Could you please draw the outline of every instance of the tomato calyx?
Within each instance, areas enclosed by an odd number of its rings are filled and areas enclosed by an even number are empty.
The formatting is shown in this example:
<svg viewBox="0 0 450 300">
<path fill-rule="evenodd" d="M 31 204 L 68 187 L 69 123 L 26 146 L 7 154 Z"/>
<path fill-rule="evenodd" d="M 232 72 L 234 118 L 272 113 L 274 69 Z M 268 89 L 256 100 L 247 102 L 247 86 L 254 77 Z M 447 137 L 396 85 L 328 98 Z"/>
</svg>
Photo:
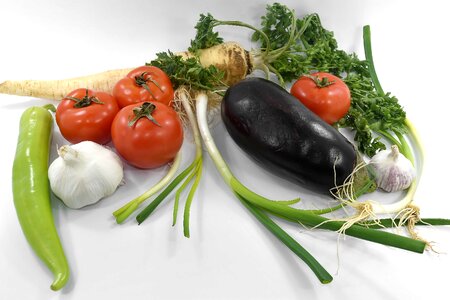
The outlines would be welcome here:
<svg viewBox="0 0 450 300">
<path fill-rule="evenodd" d="M 160 86 L 150 75 L 149 76 L 145 76 L 149 74 L 150 73 L 146 72 L 144 72 L 139 75 L 134 77 L 134 78 L 136 85 L 143 87 L 146 91 L 147 90 L 152 97 L 152 98 L 156 100 L 156 99 L 153 93 L 148 85 L 148 82 L 154 83 L 156 87 L 162 92 L 163 92 L 162 88 Z"/>
<path fill-rule="evenodd" d="M 133 117 L 133 119 L 129 121 L 128 126 L 133 127 L 137 121 L 141 118 L 146 118 L 158 126 L 161 127 L 161 125 L 153 118 L 152 113 L 155 111 L 156 107 L 153 103 L 148 102 L 144 102 L 141 106 L 133 108 L 134 119 Z"/>
<path fill-rule="evenodd" d="M 321 77 L 323 78 L 319 79 L 319 76 L 307 75 L 303 75 L 306 77 L 312 80 L 313 80 L 317 87 L 322 88 L 327 87 L 334 84 L 336 82 L 333 80 L 329 80 L 329 78 L 325 77 Z"/>
<path fill-rule="evenodd" d="M 65 98 L 76 102 L 75 103 L 73 106 L 75 108 L 81 108 L 89 106 L 93 103 L 101 104 L 105 104 L 103 102 L 99 100 L 96 96 L 89 96 L 88 93 L 88 89 L 86 89 L 86 93 L 84 97 L 80 99 L 81 98 L 78 98 L 70 96 L 65 97 Z"/>
</svg>

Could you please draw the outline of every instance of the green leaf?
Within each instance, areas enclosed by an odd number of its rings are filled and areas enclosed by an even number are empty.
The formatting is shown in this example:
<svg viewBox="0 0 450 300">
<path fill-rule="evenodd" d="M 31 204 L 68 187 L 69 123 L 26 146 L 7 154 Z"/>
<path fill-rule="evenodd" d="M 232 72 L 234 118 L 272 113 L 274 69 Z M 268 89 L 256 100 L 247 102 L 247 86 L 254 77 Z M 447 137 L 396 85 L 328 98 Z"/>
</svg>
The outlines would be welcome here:
<svg viewBox="0 0 450 300">
<path fill-rule="evenodd" d="M 201 90 L 210 91 L 214 90 L 219 86 L 224 86 L 223 80 L 224 73 L 216 68 L 215 66 L 204 67 L 200 64 L 199 59 L 195 57 L 184 59 L 180 56 L 174 54 L 170 51 L 157 53 L 157 59 L 154 60 L 146 64 L 155 66 L 163 70 L 169 77 L 175 89 L 182 85 L 189 86 Z"/>
<path fill-rule="evenodd" d="M 213 32 L 213 28 L 217 25 L 217 21 L 212 15 L 208 13 L 207 15 L 201 14 L 198 22 L 195 27 L 197 30 L 197 32 L 194 40 L 191 40 L 191 46 L 187 49 L 191 52 L 194 53 L 199 50 L 211 47 L 215 45 L 223 43 L 223 39 L 219 36 L 217 32 Z"/>
</svg>

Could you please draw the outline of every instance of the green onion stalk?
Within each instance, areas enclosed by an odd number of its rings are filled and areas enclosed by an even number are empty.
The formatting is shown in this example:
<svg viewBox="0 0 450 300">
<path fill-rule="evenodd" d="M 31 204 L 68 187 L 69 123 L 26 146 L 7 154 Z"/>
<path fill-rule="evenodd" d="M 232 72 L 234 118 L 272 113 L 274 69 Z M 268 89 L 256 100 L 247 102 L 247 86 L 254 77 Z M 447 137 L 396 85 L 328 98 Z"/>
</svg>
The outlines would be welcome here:
<svg viewBox="0 0 450 300">
<path fill-rule="evenodd" d="M 174 177 L 179 168 L 181 161 L 181 152 L 179 152 L 174 159 L 170 166 L 169 170 L 164 177 L 149 189 L 145 192 L 127 203 L 112 213 L 119 225 L 124 222 L 133 212 L 137 210 L 142 203 L 165 187 Z"/>
<path fill-rule="evenodd" d="M 344 220 L 333 220 L 322 216 L 343 207 L 348 203 L 341 203 L 334 207 L 312 210 L 297 209 L 291 206 L 301 200 L 299 198 L 288 200 L 274 200 L 268 199 L 250 190 L 234 176 L 215 144 L 208 127 L 207 114 L 209 95 L 213 94 L 222 95 L 216 88 L 223 85 L 222 79 L 223 73 L 212 66 L 203 69 L 197 58 L 182 59 L 170 52 L 157 54 L 158 58 L 150 63 L 164 70 L 177 88 L 185 85 L 189 87 L 180 89 L 178 97 L 192 129 L 196 147 L 196 154 L 192 163 L 177 176 L 173 174 L 158 189 L 165 187 L 160 194 L 147 205 L 136 217 L 139 224 L 146 220 L 157 207 L 176 187 L 172 225 L 176 224 L 180 197 L 184 190 L 191 184 L 185 205 L 183 225 L 185 237 L 190 237 L 189 224 L 190 208 L 195 191 L 199 185 L 202 169 L 202 141 L 218 172 L 236 197 L 250 213 L 285 245 L 306 263 L 322 283 L 329 283 L 333 277 L 304 248 L 271 219 L 270 215 L 312 228 L 326 229 L 369 241 L 415 252 L 422 253 L 427 246 L 426 242 L 379 230 L 379 228 L 405 225 L 404 218 L 390 220 L 380 219 L 378 223 L 363 221 L 350 224 Z M 222 21 L 214 19 L 210 14 L 202 15 L 196 27 L 197 35 L 188 51 L 192 53 L 224 42 L 211 28 L 222 25 L 239 26 L 255 30 L 252 39 L 261 43 L 260 49 L 251 52 L 255 59 L 255 68 L 276 75 L 281 85 L 287 80 L 292 80 L 312 71 L 326 71 L 336 74 L 346 73 L 356 75 L 346 78 L 346 83 L 351 85 L 352 96 L 359 96 L 362 100 L 373 96 L 373 86 L 371 81 L 367 79 L 367 65 L 353 56 L 338 50 L 332 34 L 321 26 L 319 17 L 315 14 L 309 15 L 301 20 L 295 17 L 294 11 L 276 3 L 267 7 L 267 15 L 263 20 L 261 30 L 239 21 Z M 355 128 L 362 138 L 357 138 L 357 142 L 362 146 L 365 154 L 374 153 L 384 145 L 371 138 L 370 130 L 377 132 L 392 142 L 398 145 L 403 154 L 410 159 L 414 159 L 413 153 L 405 139 L 402 130 L 384 131 L 368 125 L 368 121 L 356 105 L 352 110 L 356 117 L 347 119 L 347 123 L 340 123 L 339 126 Z M 370 75 L 379 95 L 384 95 L 375 74 L 370 46 L 370 30 L 365 26 L 364 33 L 365 46 Z M 143 201 L 154 193 L 146 193 L 114 213 L 119 223 L 131 215 Z M 448 225 L 448 220 L 436 219 L 422 219 L 417 221 L 419 225 L 428 224 Z M 411 124 L 407 119 L 405 123 L 412 138 L 419 145 L 420 140 Z M 356 198 L 365 191 L 370 190 L 370 184 L 355 192 Z M 417 181 L 408 191 L 410 198 L 414 193 L 417 185 Z"/>
<path fill-rule="evenodd" d="M 201 141 L 196 120 L 189 101 L 188 90 L 184 87 L 180 87 L 175 94 L 177 99 L 180 103 L 185 113 L 194 137 L 195 147 L 195 156 L 191 164 L 176 176 L 175 176 L 179 168 L 181 160 L 181 150 L 176 156 L 167 174 L 156 184 L 144 193 L 126 204 L 114 212 L 113 214 L 119 224 L 124 222 L 128 217 L 136 211 L 143 202 L 160 191 L 162 192 L 146 207 L 138 214 L 136 218 L 139 224 L 143 222 L 156 208 L 176 187 L 180 185 L 176 192 L 173 211 L 173 227 L 176 223 L 180 199 L 182 194 L 191 182 L 193 183 L 190 189 L 185 203 L 183 227 L 185 236 L 189 237 L 189 225 L 190 209 L 194 196 L 196 190 L 199 184 L 202 172 L 202 166 L 203 162 Z"/>
<path fill-rule="evenodd" d="M 348 220 L 342 230 L 354 223 L 367 218 L 375 217 L 382 213 L 399 213 L 405 215 L 405 220 L 414 217 L 418 212 L 412 202 L 417 187 L 423 164 L 423 149 L 418 134 L 411 122 L 407 118 L 399 126 L 397 119 L 401 118 L 403 111 L 397 107 L 395 100 L 390 98 L 383 91 L 375 71 L 372 54 L 370 31 L 369 26 L 365 26 L 363 32 L 366 61 L 359 61 L 356 56 L 349 55 L 337 49 L 337 45 L 332 34 L 322 27 L 318 15 L 314 14 L 307 15 L 302 19 L 297 18 L 294 11 L 276 3 L 267 7 L 268 14 L 263 18 L 262 30 L 240 21 L 228 21 L 218 20 L 209 15 L 203 16 L 197 26 L 198 31 L 197 38 L 201 37 L 207 40 L 209 44 L 202 43 L 202 47 L 214 45 L 223 41 L 212 31 L 213 27 L 228 25 L 248 28 L 254 31 L 253 40 L 261 42 L 261 49 L 252 51 L 255 59 L 255 68 L 264 70 L 268 77 L 269 71 L 277 76 L 280 85 L 284 86 L 284 77 L 292 78 L 292 74 L 288 72 L 287 62 L 303 63 L 307 67 L 300 72 L 310 72 L 314 70 L 329 71 L 339 76 L 347 72 L 353 76 L 348 76 L 348 80 L 360 80 L 361 76 L 368 77 L 373 82 L 365 82 L 368 86 L 358 86 L 365 83 L 356 83 L 351 86 L 352 96 L 358 96 L 362 98 L 381 97 L 387 96 L 387 104 L 392 106 L 393 122 L 398 126 L 391 126 L 392 130 L 386 130 L 380 121 L 375 120 L 364 126 L 384 137 L 390 142 L 397 145 L 401 153 L 405 155 L 414 165 L 416 157 L 404 135 L 406 131 L 416 146 L 419 163 L 416 178 L 401 201 L 390 205 L 382 205 L 375 201 L 360 203 L 355 201 L 363 192 L 371 191 L 373 186 L 373 179 L 368 181 L 361 189 L 355 190 L 354 180 L 360 175 L 355 173 L 343 187 L 337 187 L 339 199 L 343 201 L 342 205 L 333 209 L 338 209 L 345 205 L 353 206 L 359 213 Z M 375 139 L 369 147 L 364 149 L 369 154 L 373 154 L 376 150 L 385 146 Z M 323 54 L 324 50 L 319 51 L 312 42 L 315 38 L 316 43 L 324 46 L 330 52 Z M 352 109 L 364 115 L 364 108 L 355 103 Z M 336 65 L 324 63 L 324 56 L 329 55 Z M 352 124 L 356 129 L 361 124 Z M 343 190 L 346 196 L 339 195 Z M 371 138 L 366 136 L 366 143 Z M 377 93 L 373 95 L 373 87 Z M 365 166 L 361 163 L 361 171 Z M 311 39 L 312 34 L 317 35 Z"/>
<path fill-rule="evenodd" d="M 353 197 L 349 192 L 346 197 L 336 197 L 343 202 L 356 210 L 356 214 L 345 219 L 347 227 L 355 223 L 361 222 L 367 219 L 372 219 L 371 223 L 377 223 L 379 219 L 379 215 L 388 214 L 392 214 L 394 218 L 400 218 L 401 222 L 395 223 L 402 226 L 407 225 L 411 236 L 418 238 L 413 230 L 414 226 L 420 219 L 418 206 L 413 203 L 414 198 L 422 171 L 424 162 L 423 148 L 418 134 L 412 123 L 406 118 L 401 118 L 403 121 L 400 126 L 396 126 L 400 129 L 385 130 L 374 126 L 371 130 L 381 135 L 394 145 L 396 145 L 402 154 L 411 161 L 413 165 L 416 165 L 416 177 L 413 181 L 403 197 L 399 201 L 389 204 L 383 204 L 377 201 L 372 200 L 368 200 L 361 202 L 356 201 L 357 197 Z M 364 48 L 369 75 L 378 97 L 384 97 L 389 95 L 384 93 L 377 75 L 375 69 L 372 52 L 370 28 L 367 24 L 363 29 Z M 405 137 L 405 134 L 409 136 L 411 141 L 417 150 L 416 155 Z"/>
<path fill-rule="evenodd" d="M 151 214 L 171 193 L 174 189 L 178 187 L 176 191 L 173 210 L 173 226 L 176 224 L 180 199 L 182 194 L 188 187 L 191 184 L 185 203 L 183 218 L 183 228 L 184 236 L 189 237 L 190 233 L 189 227 L 190 223 L 190 210 L 193 199 L 201 178 L 203 161 L 202 148 L 200 136 L 194 112 L 192 111 L 188 89 L 181 87 L 176 90 L 176 97 L 183 108 L 193 134 L 195 145 L 195 156 L 192 162 L 182 171 L 175 178 L 176 168 L 172 167 L 169 172 L 165 177 L 163 183 L 159 183 L 144 194 L 133 200 L 114 213 L 119 224 L 128 217 L 137 209 L 140 204 L 158 191 L 164 188 L 136 217 L 138 224 L 144 222 Z"/>
<path fill-rule="evenodd" d="M 346 222 L 340 221 L 334 221 L 319 215 L 327 212 L 323 210 L 305 210 L 293 208 L 286 201 L 276 201 L 268 199 L 250 190 L 235 177 L 224 160 L 217 147 L 210 133 L 206 117 L 208 98 L 206 94 L 200 94 L 196 100 L 196 110 L 199 127 L 202 138 L 208 152 L 217 169 L 224 181 L 231 189 L 240 201 L 249 209 L 259 209 L 264 216 L 256 216 L 254 211 L 251 211 L 260 221 L 288 247 L 293 246 L 279 236 L 283 234 L 278 230 L 273 230 L 270 219 L 265 213 L 269 213 L 282 218 L 313 228 L 318 228 L 339 231 Z M 426 246 L 425 242 L 413 239 L 387 232 L 377 230 L 357 225 L 353 225 L 346 228 L 345 233 L 347 235 L 382 244 L 399 248 L 419 253 L 423 252 Z M 319 270 L 321 266 L 310 262 L 306 262 L 313 270 L 316 275 L 322 274 Z M 297 251 L 305 255 L 299 255 L 303 260 L 307 255 L 304 250 L 297 247 Z M 327 282 L 326 278 L 319 277 L 321 282 Z M 337 209 L 332 207 L 328 212 L 332 210 Z"/>
<path fill-rule="evenodd" d="M 371 33 L 369 24 L 363 27 L 363 36 L 365 56 L 368 67 L 369 73 L 375 89 L 379 96 L 382 97 L 386 95 L 381 85 L 376 72 L 373 58 L 371 42 Z M 393 130 L 392 133 L 386 130 L 378 129 L 380 130 L 375 130 L 393 144 L 397 145 L 401 153 L 406 157 L 415 165 L 415 159 L 414 154 L 409 144 L 402 133 L 398 130 Z M 412 123 L 406 118 L 405 119 L 404 124 L 406 128 L 406 132 L 413 140 L 418 152 L 419 158 L 423 164 L 423 147 L 417 132 Z"/>
<path fill-rule="evenodd" d="M 178 98 L 180 101 L 189 121 L 192 131 L 194 139 L 196 151 L 195 157 L 191 164 L 176 177 L 163 191 L 160 195 L 159 195 L 146 207 L 136 216 L 136 220 L 140 224 L 145 221 L 163 200 L 179 185 L 182 185 L 176 190 L 173 212 L 173 219 L 172 224 L 175 225 L 176 223 L 180 198 L 182 193 L 192 181 L 193 181 L 185 203 L 183 218 L 183 231 L 185 237 L 190 237 L 189 223 L 190 217 L 190 208 L 197 188 L 201 179 L 203 160 L 201 139 L 194 112 L 191 107 L 189 92 L 186 88 L 182 87 L 177 90 Z"/>
</svg>

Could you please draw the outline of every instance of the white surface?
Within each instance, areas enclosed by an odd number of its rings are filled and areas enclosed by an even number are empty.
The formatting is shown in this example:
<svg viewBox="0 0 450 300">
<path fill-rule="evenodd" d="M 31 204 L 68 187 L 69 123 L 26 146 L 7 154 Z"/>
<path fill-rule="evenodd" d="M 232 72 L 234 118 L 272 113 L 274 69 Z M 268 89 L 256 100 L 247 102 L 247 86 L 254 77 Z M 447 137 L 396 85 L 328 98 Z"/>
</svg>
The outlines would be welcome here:
<svg viewBox="0 0 450 300">
<path fill-rule="evenodd" d="M 306 230 L 297 225 L 276 221 L 315 256 L 334 277 L 334 281 L 327 285 L 320 284 L 309 269 L 255 220 L 233 196 L 215 171 L 209 158 L 205 159 L 204 175 L 191 210 L 191 239 L 183 238 L 181 217 L 175 227 L 171 227 L 172 202 L 166 202 L 140 227 L 132 220 L 120 226 L 115 224 L 110 213 L 157 181 L 165 170 L 137 171 L 129 166 L 126 170 L 127 184 L 110 197 L 93 206 L 80 210 L 70 210 L 55 200 L 53 204 L 56 222 L 72 271 L 69 285 L 58 293 L 48 289 L 53 277 L 33 253 L 25 240 L 18 223 L 12 201 L 11 170 L 18 130 L 19 117 L 26 107 L 47 103 L 42 100 L 0 95 L 0 119 L 2 131 L 0 225 L 0 299 L 345 299 L 426 299 L 431 295 L 442 296 L 448 293 L 450 228 L 420 228 L 420 235 L 435 242 L 440 253 L 415 254 L 351 238 L 341 239 L 338 247 L 336 234 L 330 232 Z M 265 9 L 262 1 L 105 1 L 30 1 L 17 0 L 0 2 L 0 79 L 61 78 L 82 75 L 116 68 L 137 66 L 153 58 L 157 51 L 185 49 L 194 35 L 194 26 L 200 13 L 211 12 L 217 19 L 237 19 L 257 25 Z M 421 208 L 423 217 L 450 217 L 447 172 L 449 168 L 447 145 L 449 100 L 447 75 L 450 67 L 447 44 L 449 22 L 446 1 L 310 1 L 285 1 L 300 14 L 318 12 L 325 27 L 334 31 L 341 48 L 363 55 L 361 26 L 371 24 L 374 56 L 379 77 L 385 90 L 393 92 L 399 99 L 422 136 L 427 154 L 426 166 L 416 199 Z M 253 164 L 234 144 L 220 124 L 212 131 L 219 147 L 231 168 L 246 185 L 271 198 L 286 199 L 299 195 L 298 187 L 274 177 Z M 248 31 L 222 28 L 225 39 L 241 41 L 247 47 L 251 47 Z M 307 205 L 325 205 L 326 201 L 300 191 Z M 187 141 L 183 149 L 185 166 L 192 156 L 193 146 Z M 64 142 L 56 129 L 53 144 Z"/>
</svg>

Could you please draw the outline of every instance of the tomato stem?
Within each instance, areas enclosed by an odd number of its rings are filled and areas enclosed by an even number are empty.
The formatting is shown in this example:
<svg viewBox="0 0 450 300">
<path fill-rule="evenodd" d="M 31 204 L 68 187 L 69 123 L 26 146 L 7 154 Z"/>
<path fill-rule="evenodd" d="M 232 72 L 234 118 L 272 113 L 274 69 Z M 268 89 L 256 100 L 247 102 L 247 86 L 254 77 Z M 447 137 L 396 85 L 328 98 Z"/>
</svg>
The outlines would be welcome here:
<svg viewBox="0 0 450 300">
<path fill-rule="evenodd" d="M 144 117 L 148 119 L 156 125 L 161 127 L 161 125 L 153 118 L 152 114 L 156 108 L 157 107 L 153 104 L 149 102 L 144 102 L 142 105 L 133 109 L 133 112 L 135 116 L 128 124 L 131 127 L 135 125 L 135 124 L 139 119 Z"/>
<path fill-rule="evenodd" d="M 317 87 L 322 88 L 327 87 L 334 84 L 335 82 L 334 80 L 330 80 L 326 77 L 324 77 L 320 79 L 319 78 L 318 76 L 308 75 L 303 75 L 306 77 L 312 80 L 313 80 Z"/>
<path fill-rule="evenodd" d="M 71 100 L 76 102 L 75 103 L 73 106 L 75 108 L 81 108 L 90 106 L 92 103 L 103 104 L 105 104 L 103 102 L 99 100 L 96 96 L 89 96 L 88 94 L 89 90 L 87 89 L 86 88 L 86 93 L 84 97 L 80 99 L 79 98 L 68 96 L 64 98 Z"/>
<path fill-rule="evenodd" d="M 147 83 L 149 81 L 155 85 L 161 92 L 163 92 L 162 88 L 160 86 L 151 76 L 148 72 L 144 72 L 139 75 L 140 76 L 135 76 L 135 83 L 139 86 L 143 87 L 144 89 L 148 91 L 152 98 L 156 100 L 156 98 Z M 147 78 L 146 75 L 149 75 Z"/>
</svg>

